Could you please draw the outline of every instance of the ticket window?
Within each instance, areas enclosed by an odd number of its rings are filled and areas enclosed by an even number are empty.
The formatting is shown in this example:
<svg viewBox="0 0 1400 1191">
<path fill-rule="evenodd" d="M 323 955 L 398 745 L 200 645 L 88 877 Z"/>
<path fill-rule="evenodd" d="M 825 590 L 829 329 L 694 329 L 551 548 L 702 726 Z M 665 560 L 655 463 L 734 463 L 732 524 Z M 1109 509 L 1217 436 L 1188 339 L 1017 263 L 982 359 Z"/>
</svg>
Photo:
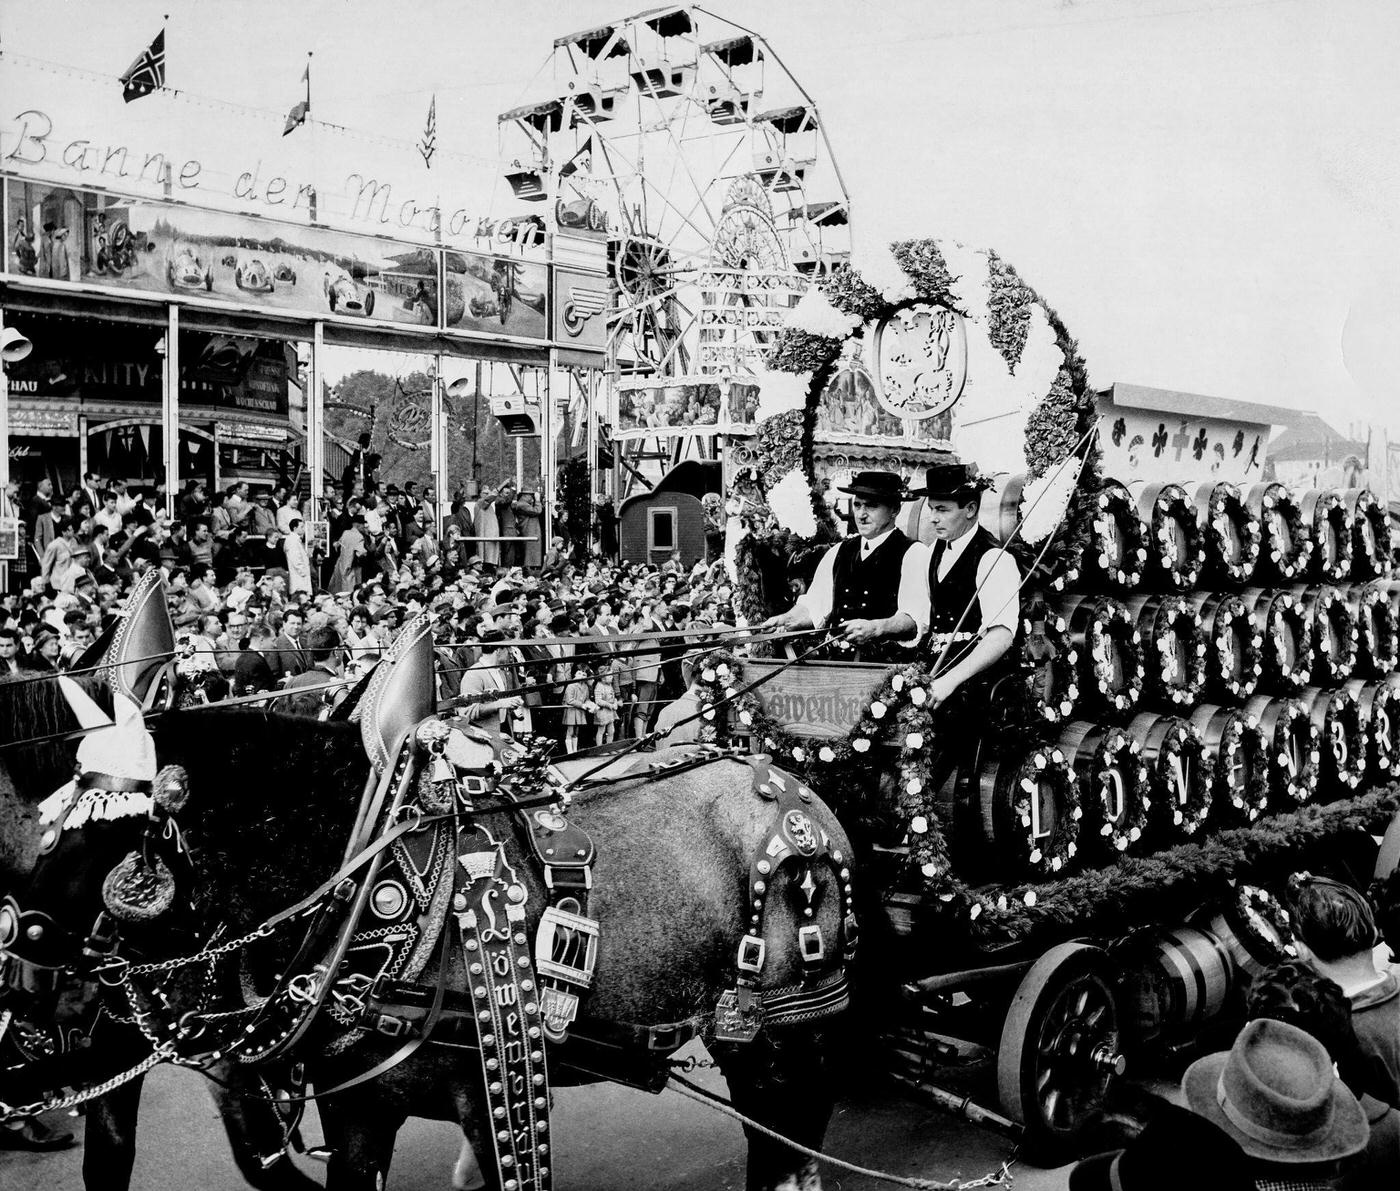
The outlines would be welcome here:
<svg viewBox="0 0 1400 1191">
<path fill-rule="evenodd" d="M 669 558 L 676 547 L 676 528 L 677 510 L 673 507 L 648 509 L 648 559 L 652 562 L 662 562 Z"/>
</svg>

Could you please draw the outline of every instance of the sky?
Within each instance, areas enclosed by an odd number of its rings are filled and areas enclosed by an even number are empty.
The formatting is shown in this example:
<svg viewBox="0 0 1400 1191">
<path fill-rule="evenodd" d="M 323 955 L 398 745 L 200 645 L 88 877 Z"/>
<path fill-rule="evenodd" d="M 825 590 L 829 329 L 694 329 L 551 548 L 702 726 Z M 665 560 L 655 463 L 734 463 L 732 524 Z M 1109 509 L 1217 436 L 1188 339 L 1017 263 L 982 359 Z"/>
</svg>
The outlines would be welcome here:
<svg viewBox="0 0 1400 1191">
<path fill-rule="evenodd" d="M 711 0 L 710 12 L 758 31 L 816 105 L 850 196 L 855 243 L 931 234 L 998 250 L 1068 323 L 1099 386 L 1119 381 L 1318 410 L 1343 431 L 1359 420 L 1400 426 L 1400 5 L 1386 0 L 771 0 Z M 497 112 L 546 93 L 554 37 L 629 14 L 606 3 L 312 0 L 0 1 L 0 154 L 14 144 L 16 115 L 32 104 L 54 115 L 60 133 L 198 157 L 211 190 L 257 165 L 260 179 L 363 171 L 472 215 L 514 213 L 500 179 Z M 113 81 L 157 30 L 167 12 L 168 84 L 186 93 L 122 104 Z M 281 137 L 284 113 L 300 97 L 307 52 L 312 50 L 313 114 L 330 125 Z M 437 97 L 439 159 L 428 175 L 414 148 L 432 95 Z"/>
</svg>

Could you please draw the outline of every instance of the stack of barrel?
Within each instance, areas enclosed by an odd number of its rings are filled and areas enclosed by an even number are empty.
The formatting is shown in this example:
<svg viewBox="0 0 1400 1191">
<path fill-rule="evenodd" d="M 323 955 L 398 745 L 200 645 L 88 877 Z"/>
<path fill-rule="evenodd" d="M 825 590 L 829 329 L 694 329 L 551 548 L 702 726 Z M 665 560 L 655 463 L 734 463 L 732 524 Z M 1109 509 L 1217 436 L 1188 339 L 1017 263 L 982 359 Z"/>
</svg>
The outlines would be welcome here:
<svg viewBox="0 0 1400 1191">
<path fill-rule="evenodd" d="M 1232 483 L 1127 485 L 1108 479 L 1095 496 L 1091 538 L 1070 591 L 1051 596 L 1025 632 L 1034 640 L 1032 683 L 1046 737 L 1029 748 L 1062 756 L 1078 780 L 1067 803 L 1061 782 L 1037 791 L 1033 830 L 1013 830 L 1027 817 L 986 816 L 1013 827 L 981 854 L 1001 857 L 990 879 L 1013 880 L 1046 874 L 1028 858 L 1040 854 L 1064 815 L 1079 820 L 1075 864 L 1093 866 L 1200 837 L 1221 826 L 1246 826 L 1266 814 L 1349 795 L 1400 767 L 1400 583 L 1392 582 L 1388 511 L 1368 490 L 1294 492 L 1280 483 L 1260 483 L 1244 491 Z M 988 522 L 1016 524 L 1002 506 Z M 1006 484 L 1001 505 L 1012 498 L 1022 485 Z M 1004 752 L 984 767 L 1009 768 Z"/>
</svg>

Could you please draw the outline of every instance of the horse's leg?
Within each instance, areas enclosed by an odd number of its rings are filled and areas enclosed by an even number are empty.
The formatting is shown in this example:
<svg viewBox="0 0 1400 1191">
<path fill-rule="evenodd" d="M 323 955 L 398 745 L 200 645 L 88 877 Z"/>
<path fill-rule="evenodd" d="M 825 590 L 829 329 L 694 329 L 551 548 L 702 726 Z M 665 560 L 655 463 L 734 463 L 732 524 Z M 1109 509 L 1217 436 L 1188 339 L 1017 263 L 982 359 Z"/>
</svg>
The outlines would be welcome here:
<svg viewBox="0 0 1400 1191">
<path fill-rule="evenodd" d="M 327 1172 L 326 1191 L 379 1191 L 387 1182 L 396 1136 L 405 1119 L 403 1110 L 372 1094 L 340 1093 L 318 1103 L 326 1142 L 331 1151 Z"/>
<path fill-rule="evenodd" d="M 129 1188 L 134 1161 L 138 1112 L 144 1076 L 140 1076 L 110 1092 L 89 1102 L 85 1113 L 83 1176 L 85 1191 L 125 1191 Z"/>
<path fill-rule="evenodd" d="M 222 1120 L 236 1165 L 246 1182 L 259 1191 L 319 1191 L 319 1184 L 299 1170 L 284 1149 L 284 1136 L 281 1119 L 274 1106 L 264 1099 L 256 1079 L 250 1077 L 246 1069 L 230 1062 L 215 1073 L 231 1086 L 226 1087 L 218 1083 L 209 1082 L 210 1092 Z"/>
<path fill-rule="evenodd" d="M 794 1141 L 814 1149 L 820 1149 L 835 1102 L 823 1031 L 800 1026 L 766 1032 L 749 1044 L 717 1046 L 717 1056 L 729 1087 L 732 1104 L 742 1114 Z M 821 1183 L 816 1161 L 745 1125 L 749 1146 L 746 1187 L 750 1191 L 820 1191 Z"/>
</svg>

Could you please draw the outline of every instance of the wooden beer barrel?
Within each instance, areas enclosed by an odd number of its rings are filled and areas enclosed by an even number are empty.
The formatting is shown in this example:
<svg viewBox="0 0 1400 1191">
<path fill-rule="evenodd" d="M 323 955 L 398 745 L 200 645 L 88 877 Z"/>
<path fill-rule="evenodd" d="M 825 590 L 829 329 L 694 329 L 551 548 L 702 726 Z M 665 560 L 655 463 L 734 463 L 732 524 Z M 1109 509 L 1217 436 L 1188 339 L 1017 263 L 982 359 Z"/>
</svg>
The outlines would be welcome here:
<svg viewBox="0 0 1400 1191">
<path fill-rule="evenodd" d="M 1204 547 L 1195 512 L 1182 487 L 1174 483 L 1151 483 L 1145 485 L 1137 496 L 1138 513 L 1146 532 L 1147 565 L 1143 584 L 1162 590 L 1185 593 L 1195 587 L 1204 566 Z"/>
<path fill-rule="evenodd" d="M 1141 643 L 1134 619 L 1122 603 L 1110 596 L 1077 595 L 1062 598 L 1057 608 L 1068 624 L 1070 641 L 1079 658 L 1080 670 L 1079 689 L 1081 710 L 1088 715 L 1122 716 L 1131 712 L 1140 701 L 1144 678 L 1144 664 Z"/>
<path fill-rule="evenodd" d="M 1056 725 L 1072 719 L 1080 699 L 1080 656 L 1070 634 L 1068 622 L 1057 607 L 1035 596 L 1026 603 L 1023 618 L 1023 655 L 1030 670 L 1029 683 L 1032 702 L 1038 716 L 1045 724 Z"/>
<path fill-rule="evenodd" d="M 1189 1038 L 1222 1011 L 1234 985 L 1235 963 L 1228 948 L 1212 932 L 1194 927 L 1183 927 L 1161 933 L 1134 950 L 1127 980 L 1127 1001 L 1134 1011 L 1139 1035 L 1143 1040 Z"/>
<path fill-rule="evenodd" d="M 1314 544 L 1310 531 L 1302 518 L 1297 498 L 1286 485 L 1275 482 L 1255 484 L 1246 495 L 1246 505 L 1260 522 L 1262 538 L 1260 558 L 1256 570 L 1256 580 L 1263 582 L 1273 581 L 1291 583 L 1305 576 L 1314 551 Z"/>
<path fill-rule="evenodd" d="M 1270 782 L 1268 744 L 1256 716 L 1244 709 L 1204 705 L 1194 712 L 1190 721 L 1201 734 L 1212 763 L 1214 814 L 1218 822 L 1239 825 L 1253 823 L 1268 806 Z"/>
<path fill-rule="evenodd" d="M 1142 851 L 1150 805 L 1149 776 L 1138 742 L 1122 727 L 1079 720 L 1063 727 L 1058 744 L 1075 772 L 1079 787 L 1079 803 L 1084 812 L 1079 838 L 1080 848 L 1087 858 L 1103 863 L 1121 854 Z"/>
<path fill-rule="evenodd" d="M 1346 504 L 1352 527 L 1352 578 L 1362 580 L 1388 577 L 1392 570 L 1392 536 L 1388 507 L 1367 488 L 1346 489 L 1341 495 Z"/>
<path fill-rule="evenodd" d="M 1262 675 L 1261 647 L 1263 639 L 1261 630 L 1242 596 L 1224 592 L 1197 592 L 1187 596 L 1196 610 L 1202 626 L 1202 637 L 1206 647 L 1206 690 L 1217 702 L 1240 703 L 1254 694 Z"/>
<path fill-rule="evenodd" d="M 1241 594 L 1262 635 L 1260 657 L 1262 669 L 1260 688 L 1284 695 L 1296 694 L 1312 682 L 1313 648 L 1311 611 L 1293 592 L 1251 588 Z"/>
<path fill-rule="evenodd" d="M 1211 810 L 1212 800 L 1211 763 L 1199 731 L 1185 719 L 1145 712 L 1135 717 L 1129 728 L 1130 734 L 1141 743 L 1143 757 L 1148 769 L 1152 803 L 1149 821 L 1156 843 L 1177 842 L 1192 837 L 1202 829 Z"/>
<path fill-rule="evenodd" d="M 1311 801 L 1316 794 L 1320 775 L 1320 739 L 1312 723 L 1307 706 L 1299 698 L 1276 698 L 1257 696 L 1246 704 L 1246 709 L 1258 719 L 1269 749 L 1271 803 L 1281 809 L 1290 809 Z"/>
<path fill-rule="evenodd" d="M 1201 484 L 1196 488 L 1194 504 L 1205 549 L 1205 574 L 1212 584 L 1243 585 L 1251 580 L 1259 560 L 1262 542 L 1262 531 L 1259 519 L 1247 506 L 1238 486 L 1227 481 Z"/>
<path fill-rule="evenodd" d="M 1373 782 L 1389 780 L 1400 771 L 1400 677 L 1393 676 L 1386 680 L 1366 682 L 1358 679 L 1351 680 L 1346 687 L 1357 696 L 1366 733 L 1367 761 L 1370 777 Z"/>
<path fill-rule="evenodd" d="M 1293 589 L 1295 595 L 1308 608 L 1311 622 L 1312 668 L 1312 685 L 1323 687 L 1338 686 L 1350 678 L 1357 662 L 1359 633 L 1352 607 L 1340 589 L 1329 584 L 1325 585 Z"/>
<path fill-rule="evenodd" d="M 1061 875 L 1076 857 L 1082 813 L 1074 771 L 1059 746 L 1048 745 L 983 764 L 979 776 L 984 852 L 993 869 L 988 875 L 1000 882 Z"/>
<path fill-rule="evenodd" d="M 1366 729 L 1359 701 L 1355 691 L 1345 688 L 1337 690 L 1314 689 L 1310 692 L 1309 715 L 1320 741 L 1321 766 L 1319 793 L 1325 798 L 1347 796 L 1360 789 L 1367 776 L 1367 746 Z"/>
<path fill-rule="evenodd" d="M 1251 979 L 1257 976 L 1266 968 L 1296 957 L 1288 914 L 1279 901 L 1266 891 L 1251 885 L 1240 885 L 1232 899 L 1208 922 L 1208 929 L 1228 951 L 1238 971 Z"/>
<path fill-rule="evenodd" d="M 979 508 L 979 522 L 1003 544 L 1010 540 L 1020 523 L 1023 494 L 1029 477 L 1024 473 L 1016 473 L 1008 476 L 999 483 L 999 490 L 991 489 L 983 491 Z"/>
<path fill-rule="evenodd" d="M 1357 656 L 1353 674 L 1360 676 L 1381 677 L 1400 668 L 1400 627 L 1396 621 L 1395 608 L 1383 584 L 1372 582 L 1362 585 L 1353 585 L 1345 590 L 1357 629 Z"/>
<path fill-rule="evenodd" d="M 1350 578 L 1352 567 L 1352 526 L 1348 509 L 1340 493 L 1335 490 L 1312 489 L 1304 493 L 1300 501 L 1300 515 L 1315 544 L 1310 572 L 1316 579 L 1331 583 L 1342 582 Z"/>
<path fill-rule="evenodd" d="M 1090 540 L 1084 554 L 1084 574 L 1089 586 L 1120 594 L 1135 590 L 1142 583 L 1148 556 L 1144 528 L 1138 515 L 1136 503 L 1125 486 L 1115 480 L 1107 479 L 1094 498 Z"/>
<path fill-rule="evenodd" d="M 1190 707 L 1198 701 L 1205 683 L 1207 647 L 1201 632 L 1201 622 L 1194 605 L 1188 597 L 1176 594 L 1140 594 L 1125 597 L 1124 605 L 1135 619 L 1144 654 L 1144 701 L 1170 711 Z"/>
</svg>

